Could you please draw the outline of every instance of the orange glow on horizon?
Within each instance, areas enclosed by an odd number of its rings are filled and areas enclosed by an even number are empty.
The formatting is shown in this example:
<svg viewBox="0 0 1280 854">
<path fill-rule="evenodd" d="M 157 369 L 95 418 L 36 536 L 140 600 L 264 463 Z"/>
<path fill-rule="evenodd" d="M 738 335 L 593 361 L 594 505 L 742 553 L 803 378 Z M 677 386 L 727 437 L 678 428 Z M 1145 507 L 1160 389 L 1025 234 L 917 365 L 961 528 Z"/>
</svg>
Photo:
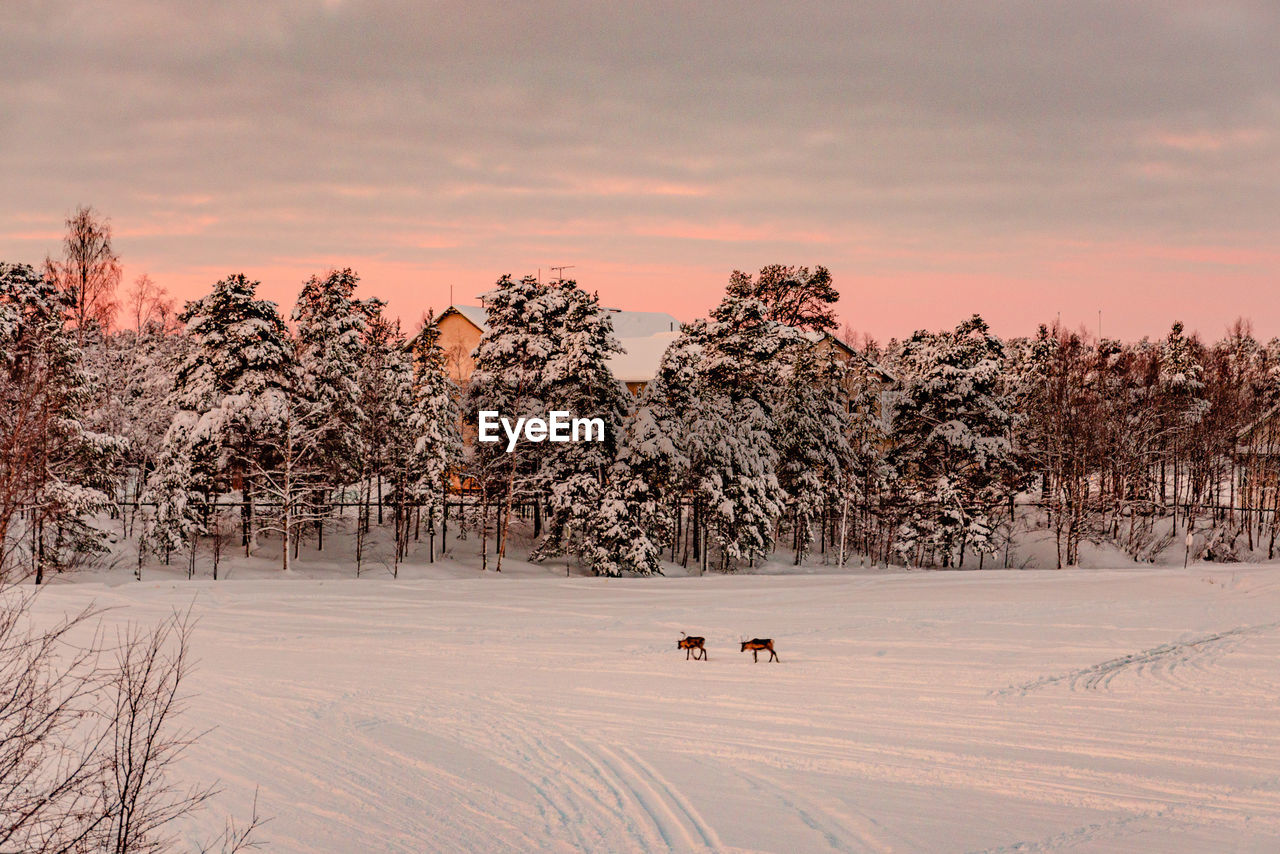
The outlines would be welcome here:
<svg viewBox="0 0 1280 854">
<path fill-rule="evenodd" d="M 1175 319 L 1210 339 L 1218 337 L 1237 316 L 1252 320 L 1261 339 L 1280 334 L 1280 312 L 1271 296 L 1278 253 L 1250 248 L 1218 246 L 1186 247 L 1137 244 L 1065 246 L 1033 265 L 1015 263 L 1005 256 L 976 254 L 934 258 L 899 252 L 861 254 L 857 262 L 828 263 L 842 296 L 838 315 L 851 329 L 882 341 L 911 334 L 914 330 L 950 327 L 974 313 L 983 315 L 997 333 L 1007 337 L 1033 335 L 1039 323 L 1060 323 L 1096 334 L 1100 309 L 1104 335 L 1128 339 L 1162 336 Z M 277 259 L 265 264 L 228 264 L 221 268 L 172 269 L 160 264 L 126 263 L 124 288 L 145 271 L 179 303 L 203 295 L 214 281 L 237 271 L 261 282 L 260 295 L 277 303 L 286 317 L 305 278 L 338 267 L 352 266 L 361 276 L 360 295 L 381 297 L 410 330 L 428 309 L 440 312 L 451 301 L 473 305 L 501 274 L 538 274 L 537 264 L 486 268 L 449 265 L 427 266 L 385 259 L 331 257 Z M 599 295 L 605 304 L 623 309 L 666 311 L 685 321 L 705 316 L 720 298 L 732 268 L 752 270 L 771 260 L 711 267 L 674 264 L 633 265 L 570 258 L 579 261 L 565 274 Z M 820 249 L 798 263 L 822 263 Z M 550 262 L 540 268 L 544 278 L 550 274 Z M 1218 281 L 1222 287 L 1206 287 L 1206 281 Z"/>
</svg>

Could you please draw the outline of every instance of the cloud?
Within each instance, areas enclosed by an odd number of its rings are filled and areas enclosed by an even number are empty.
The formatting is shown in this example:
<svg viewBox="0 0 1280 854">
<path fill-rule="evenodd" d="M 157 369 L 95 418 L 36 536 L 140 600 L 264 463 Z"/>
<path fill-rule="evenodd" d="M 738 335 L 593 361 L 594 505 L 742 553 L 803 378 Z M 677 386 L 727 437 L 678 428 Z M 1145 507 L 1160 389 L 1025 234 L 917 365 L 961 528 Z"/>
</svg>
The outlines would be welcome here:
<svg viewBox="0 0 1280 854">
<path fill-rule="evenodd" d="M 778 261 L 827 264 L 853 282 L 858 271 L 942 269 L 960 281 L 987 274 L 992 256 L 1009 288 L 1043 271 L 1042 240 L 1165 246 L 1274 245 L 1280 229 L 1279 9 L 1273 2 L 1055 2 L 679 3 L 223 2 L 199 11 L 137 0 L 98 4 L 53 0 L 39 5 L 0 3 L 0 175 L 0 257 L 56 251 L 46 237 L 79 202 L 91 203 L 114 217 L 120 251 L 174 271 L 271 265 L 273 258 L 381 258 L 428 278 L 443 268 L 489 280 L 499 272 L 588 259 L 623 288 L 634 281 L 608 269 L 676 265 L 708 305 L 731 268 Z M 620 304 L 664 297 L 642 289 Z"/>
</svg>

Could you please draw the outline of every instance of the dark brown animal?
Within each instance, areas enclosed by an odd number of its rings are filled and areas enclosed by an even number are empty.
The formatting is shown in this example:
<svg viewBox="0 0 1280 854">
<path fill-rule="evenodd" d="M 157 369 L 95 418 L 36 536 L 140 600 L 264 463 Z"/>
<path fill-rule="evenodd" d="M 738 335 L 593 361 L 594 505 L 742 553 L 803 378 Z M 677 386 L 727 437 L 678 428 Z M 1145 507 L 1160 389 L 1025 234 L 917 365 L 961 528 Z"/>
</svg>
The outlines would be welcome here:
<svg viewBox="0 0 1280 854">
<path fill-rule="evenodd" d="M 697 660 L 700 656 L 702 660 L 707 660 L 707 652 L 705 648 L 705 638 L 697 636 L 687 636 L 682 632 L 682 638 L 677 641 L 677 648 L 687 650 L 686 661 L 691 657 Z"/>
<path fill-rule="evenodd" d="M 770 654 L 768 661 L 780 660 L 774 650 L 772 639 L 763 639 L 757 638 L 749 641 L 741 641 L 741 653 L 749 650 L 753 652 L 753 661 L 758 662 L 758 652 L 762 650 L 767 650 Z"/>
</svg>

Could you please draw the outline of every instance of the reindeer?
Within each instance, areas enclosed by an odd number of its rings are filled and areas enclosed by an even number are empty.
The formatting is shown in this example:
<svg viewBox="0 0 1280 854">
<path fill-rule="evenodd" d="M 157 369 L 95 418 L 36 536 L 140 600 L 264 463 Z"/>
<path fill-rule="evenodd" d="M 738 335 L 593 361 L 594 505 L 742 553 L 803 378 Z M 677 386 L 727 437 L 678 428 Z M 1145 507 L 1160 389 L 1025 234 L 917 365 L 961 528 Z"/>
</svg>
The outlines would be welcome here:
<svg viewBox="0 0 1280 854">
<path fill-rule="evenodd" d="M 758 662 L 758 652 L 762 650 L 768 650 L 770 654 L 768 661 L 780 661 L 774 649 L 772 639 L 764 639 L 756 638 L 749 641 L 741 640 L 741 653 L 749 650 L 753 652 L 753 661 Z"/>
<path fill-rule="evenodd" d="M 696 661 L 699 657 L 698 653 L 703 661 L 707 660 L 707 652 L 705 648 L 705 638 L 697 636 L 686 636 L 684 632 L 681 632 L 681 638 L 677 642 L 677 649 L 682 649 L 687 651 L 686 660 L 689 660 L 691 656 Z"/>
</svg>

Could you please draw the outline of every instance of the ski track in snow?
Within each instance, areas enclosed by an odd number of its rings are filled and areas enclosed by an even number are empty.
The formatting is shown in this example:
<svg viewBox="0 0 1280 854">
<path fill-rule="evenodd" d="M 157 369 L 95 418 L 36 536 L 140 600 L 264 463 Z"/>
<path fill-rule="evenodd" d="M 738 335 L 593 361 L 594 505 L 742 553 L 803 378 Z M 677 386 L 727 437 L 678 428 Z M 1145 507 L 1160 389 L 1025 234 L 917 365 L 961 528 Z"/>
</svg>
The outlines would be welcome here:
<svg viewBox="0 0 1280 854">
<path fill-rule="evenodd" d="M 1280 622 L 1254 626 L 1244 626 L 1207 635 L 1189 640 L 1170 643 L 1118 657 L 1064 674 L 1045 676 L 995 692 L 999 695 L 1022 694 L 1047 686 L 1065 683 L 1074 691 L 1106 689 L 1117 675 L 1132 670 L 1149 677 L 1164 678 L 1168 681 L 1184 685 L 1185 680 L 1172 678 L 1175 671 L 1181 666 L 1198 664 L 1207 656 L 1216 657 L 1228 651 L 1235 641 L 1249 635 L 1280 629 Z"/>
<path fill-rule="evenodd" d="M 256 785 L 272 852 L 823 852 L 1280 851 L 1280 622 L 1280 565 L 1217 571 L 1210 581 L 1178 572 L 920 573 L 873 576 L 719 577 L 622 581 L 540 578 L 373 581 L 154 582 L 114 587 L 78 583 L 48 589 L 36 612 L 51 617 L 96 598 L 109 622 L 150 621 L 193 602 L 197 620 L 188 726 L 212 729 L 182 761 L 183 779 L 221 781 L 219 807 L 191 821 L 182 838 L 200 841 L 219 829 L 226 809 L 244 815 Z M 754 663 L 736 648 L 739 635 L 774 636 L 783 663 Z M 674 643 L 681 630 L 707 635 L 710 662 L 686 662 Z"/>
</svg>

